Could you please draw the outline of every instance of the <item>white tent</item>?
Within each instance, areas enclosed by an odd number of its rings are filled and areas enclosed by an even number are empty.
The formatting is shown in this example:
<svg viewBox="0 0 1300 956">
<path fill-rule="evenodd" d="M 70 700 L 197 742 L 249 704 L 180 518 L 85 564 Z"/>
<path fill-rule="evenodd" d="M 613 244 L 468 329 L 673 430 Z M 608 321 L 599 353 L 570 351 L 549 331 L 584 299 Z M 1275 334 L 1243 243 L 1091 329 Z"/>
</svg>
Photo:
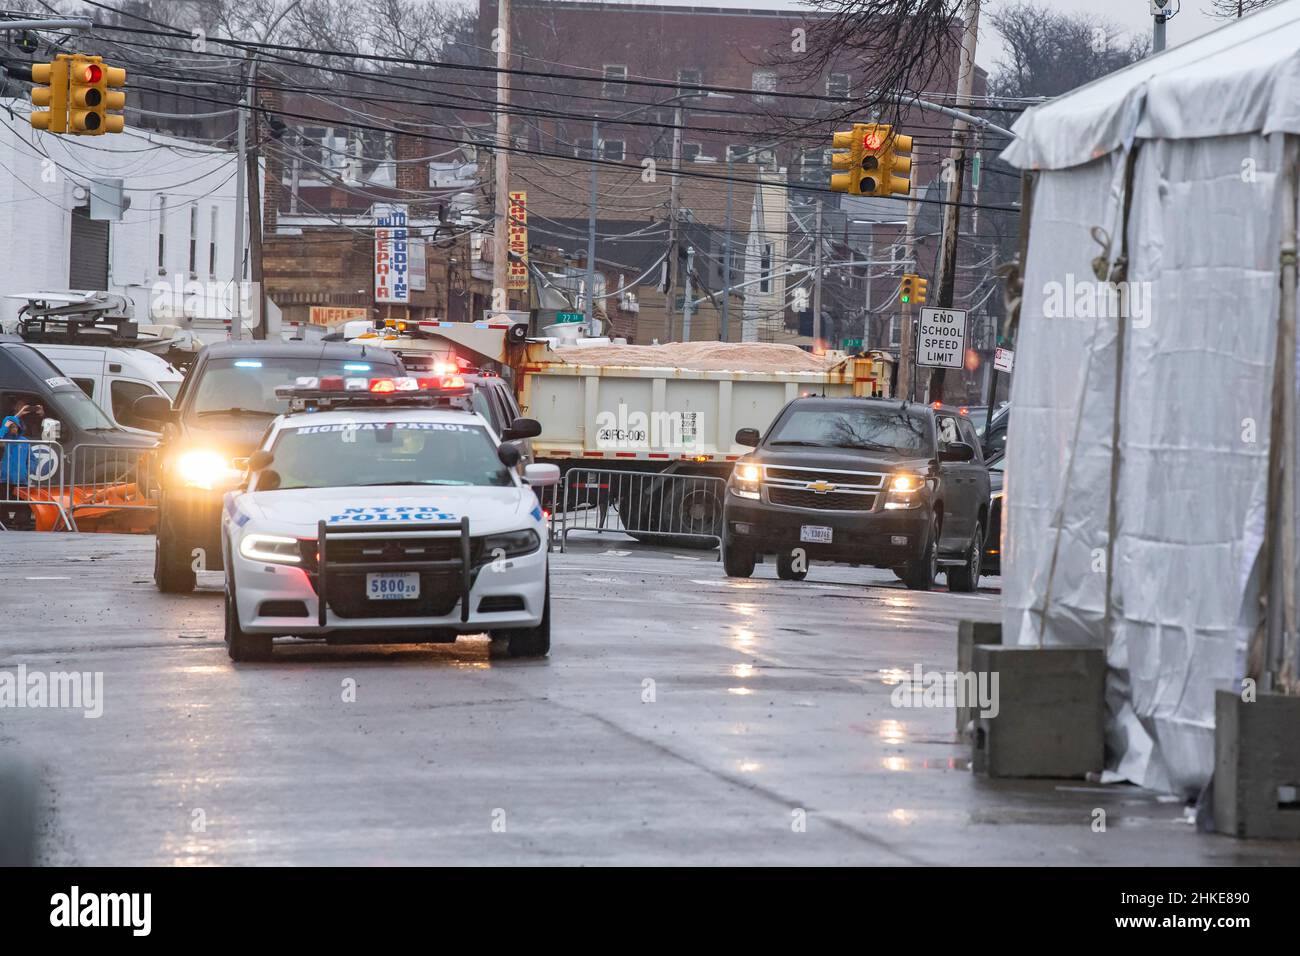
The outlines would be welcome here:
<svg viewBox="0 0 1300 956">
<path fill-rule="evenodd" d="M 1026 112 L 1002 157 L 1032 174 L 1010 430 L 1004 565 L 1004 642 L 1102 646 L 1108 653 L 1108 767 L 1128 779 L 1155 788 L 1193 795 L 1208 782 L 1213 768 L 1214 694 L 1253 676 L 1261 688 L 1295 689 L 1295 244 L 1300 117 L 1300 0 L 1287 0 Z"/>
</svg>

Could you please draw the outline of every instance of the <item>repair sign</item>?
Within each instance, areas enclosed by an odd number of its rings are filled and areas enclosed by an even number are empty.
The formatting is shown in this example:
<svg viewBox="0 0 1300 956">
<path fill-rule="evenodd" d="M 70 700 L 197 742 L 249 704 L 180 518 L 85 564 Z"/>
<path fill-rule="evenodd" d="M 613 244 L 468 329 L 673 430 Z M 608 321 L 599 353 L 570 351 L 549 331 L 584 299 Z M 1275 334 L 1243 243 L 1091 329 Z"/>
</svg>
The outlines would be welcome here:
<svg viewBox="0 0 1300 956">
<path fill-rule="evenodd" d="M 373 211 L 375 230 L 374 293 L 376 302 L 410 304 L 409 226 L 407 206 L 403 204 L 374 204 Z"/>
</svg>

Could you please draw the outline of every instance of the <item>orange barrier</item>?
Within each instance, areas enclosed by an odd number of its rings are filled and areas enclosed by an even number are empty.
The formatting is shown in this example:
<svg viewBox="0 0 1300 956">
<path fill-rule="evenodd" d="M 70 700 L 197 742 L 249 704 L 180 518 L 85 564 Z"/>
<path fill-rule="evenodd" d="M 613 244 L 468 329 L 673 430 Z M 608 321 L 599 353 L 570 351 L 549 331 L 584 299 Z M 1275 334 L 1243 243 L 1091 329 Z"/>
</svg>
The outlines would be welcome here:
<svg viewBox="0 0 1300 956">
<path fill-rule="evenodd" d="M 37 531 L 53 531 L 63 523 L 59 508 L 70 514 L 75 506 L 75 521 L 77 531 L 151 534 L 155 532 L 157 523 L 156 499 L 143 498 L 135 482 L 104 486 L 72 487 L 71 494 L 61 494 L 45 489 L 21 490 L 17 498 L 30 502 Z M 42 506 L 41 501 L 50 503 Z"/>
</svg>

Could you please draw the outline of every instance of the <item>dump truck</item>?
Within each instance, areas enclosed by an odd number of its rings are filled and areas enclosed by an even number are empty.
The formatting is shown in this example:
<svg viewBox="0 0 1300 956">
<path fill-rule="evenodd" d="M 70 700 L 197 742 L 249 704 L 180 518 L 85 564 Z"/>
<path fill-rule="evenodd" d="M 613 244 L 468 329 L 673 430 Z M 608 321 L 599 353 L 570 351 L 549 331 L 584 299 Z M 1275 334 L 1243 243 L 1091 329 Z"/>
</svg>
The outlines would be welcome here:
<svg viewBox="0 0 1300 956">
<path fill-rule="evenodd" d="M 723 482 L 686 483 L 648 480 L 612 480 L 609 474 L 698 476 L 725 480 L 747 448 L 734 442 L 739 428 L 764 431 L 789 400 L 804 395 L 880 397 L 892 393 L 893 358 L 885 354 L 814 356 L 794 346 L 759 343 L 680 343 L 635 347 L 602 339 L 562 344 L 553 339 L 528 339 L 516 323 L 400 322 L 353 339 L 399 351 L 412 374 L 458 359 L 497 371 L 514 386 L 523 415 L 540 421 L 542 432 L 532 442 L 535 461 L 559 465 L 568 506 L 615 508 L 627 529 L 646 522 L 629 522 L 632 513 L 652 512 L 658 528 L 690 529 L 691 533 L 637 532 L 632 536 L 685 545 L 708 545 L 721 529 Z M 566 480 L 575 468 L 583 474 Z"/>
</svg>

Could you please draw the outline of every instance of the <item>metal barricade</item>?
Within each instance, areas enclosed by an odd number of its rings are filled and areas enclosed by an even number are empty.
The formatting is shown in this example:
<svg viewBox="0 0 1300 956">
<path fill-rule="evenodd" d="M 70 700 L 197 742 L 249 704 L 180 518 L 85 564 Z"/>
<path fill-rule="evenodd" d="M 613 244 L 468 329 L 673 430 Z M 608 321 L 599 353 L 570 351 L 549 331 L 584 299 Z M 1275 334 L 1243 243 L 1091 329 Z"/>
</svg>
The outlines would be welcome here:
<svg viewBox="0 0 1300 956">
<path fill-rule="evenodd" d="M 93 516 L 95 523 L 109 526 L 100 530 L 145 531 L 152 529 L 157 514 L 158 460 L 156 446 L 140 447 L 85 443 L 73 448 L 66 484 L 70 500 L 68 508 L 75 530 L 82 530 L 77 524 L 79 516 L 83 525 Z M 128 512 L 148 512 L 148 515 L 132 515 Z"/>
<path fill-rule="evenodd" d="M 76 530 L 68 509 L 67 480 L 68 460 L 59 442 L 0 438 L 0 530 L 55 530 L 61 525 L 65 530 Z"/>
<path fill-rule="evenodd" d="M 688 547 L 721 546 L 725 480 L 719 477 L 653 472 L 638 472 L 580 467 L 571 469 L 565 476 L 561 508 L 552 516 L 559 518 L 561 551 L 566 550 L 568 533 L 579 530 L 623 533 L 644 542 Z"/>
</svg>

